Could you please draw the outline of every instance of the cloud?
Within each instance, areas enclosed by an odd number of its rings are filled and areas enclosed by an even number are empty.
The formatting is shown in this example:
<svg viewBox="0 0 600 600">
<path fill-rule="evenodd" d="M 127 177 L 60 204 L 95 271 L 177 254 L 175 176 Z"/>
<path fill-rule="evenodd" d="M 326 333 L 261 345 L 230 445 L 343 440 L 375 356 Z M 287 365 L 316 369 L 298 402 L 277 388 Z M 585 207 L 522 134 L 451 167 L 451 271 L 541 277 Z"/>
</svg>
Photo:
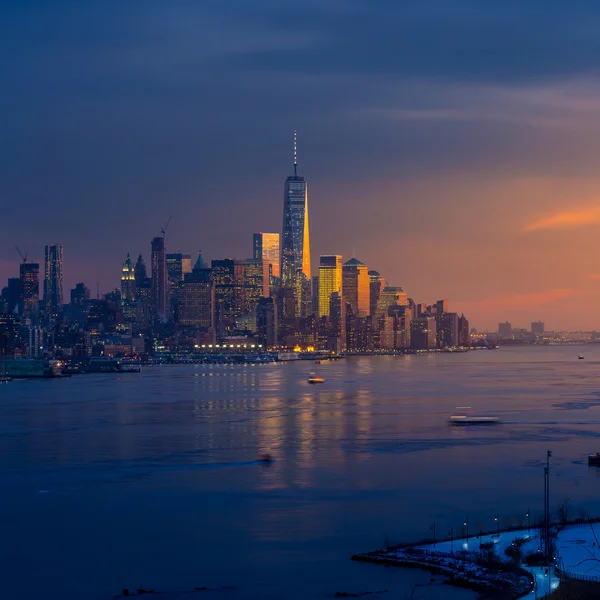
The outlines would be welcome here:
<svg viewBox="0 0 600 600">
<path fill-rule="evenodd" d="M 578 227 L 600 223 L 600 208 L 590 208 L 581 210 L 559 213 L 555 215 L 537 220 L 523 228 L 522 232 L 530 232 L 551 229 L 570 229 Z"/>
<path fill-rule="evenodd" d="M 584 290 L 557 288 L 543 292 L 493 296 L 474 301 L 467 301 L 457 302 L 461 309 L 465 311 L 472 309 L 477 309 L 484 308 L 488 310 L 521 310 L 525 308 L 530 309 L 543 306 L 584 294 Z"/>
<path fill-rule="evenodd" d="M 600 280 L 600 273 L 589 273 L 587 276 L 588 279 L 593 280 Z"/>
</svg>

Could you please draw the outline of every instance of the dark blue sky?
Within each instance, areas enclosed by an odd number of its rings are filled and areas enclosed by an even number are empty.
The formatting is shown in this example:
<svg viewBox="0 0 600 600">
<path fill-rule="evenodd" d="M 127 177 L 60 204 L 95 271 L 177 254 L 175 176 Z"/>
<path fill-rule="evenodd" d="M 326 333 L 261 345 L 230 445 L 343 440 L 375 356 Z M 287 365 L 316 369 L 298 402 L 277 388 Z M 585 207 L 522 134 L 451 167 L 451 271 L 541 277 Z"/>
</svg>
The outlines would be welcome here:
<svg viewBox="0 0 600 600">
<path fill-rule="evenodd" d="M 299 131 L 299 171 L 308 179 L 313 266 L 321 253 L 353 254 L 422 302 L 448 296 L 456 310 L 471 311 L 476 325 L 493 327 L 498 319 L 544 318 L 554 327 L 587 326 L 583 314 L 597 302 L 595 242 L 599 217 L 563 220 L 563 212 L 590 213 L 598 205 L 600 148 L 600 4 L 594 1 L 518 1 L 284 0 L 54 1 L 5 1 L 0 4 L 0 109 L 0 193 L 4 217 L 0 222 L 0 280 L 18 273 L 15 243 L 40 260 L 45 242 L 64 244 L 67 287 L 81 279 L 105 291 L 117 284 L 120 265 L 126 253 L 149 255 L 149 241 L 172 214 L 167 247 L 195 253 L 201 247 L 207 258 L 250 256 L 253 231 L 281 231 L 283 182 L 291 170 L 291 131 Z M 530 224 L 557 215 L 558 224 L 527 230 Z"/>
</svg>

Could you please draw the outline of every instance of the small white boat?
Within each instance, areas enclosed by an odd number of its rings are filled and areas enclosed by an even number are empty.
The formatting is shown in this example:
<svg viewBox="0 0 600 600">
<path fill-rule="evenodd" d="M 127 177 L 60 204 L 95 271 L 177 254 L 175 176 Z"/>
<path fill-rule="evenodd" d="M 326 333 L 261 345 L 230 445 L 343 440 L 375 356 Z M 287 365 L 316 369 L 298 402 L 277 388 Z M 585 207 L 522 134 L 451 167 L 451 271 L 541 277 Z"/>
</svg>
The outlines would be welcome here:
<svg viewBox="0 0 600 600">
<path fill-rule="evenodd" d="M 472 413 L 460 413 L 462 414 L 452 415 L 449 419 L 449 423 L 452 425 L 462 426 L 471 425 L 490 425 L 499 423 L 500 421 L 499 416 L 479 415 Z"/>
<path fill-rule="evenodd" d="M 578 358 L 579 360 L 583 360 L 584 359 L 584 355 L 582 354 L 580 354 Z"/>
<path fill-rule="evenodd" d="M 311 384 L 325 383 L 325 379 L 321 377 L 313 376 L 312 376 L 308 379 L 308 383 Z"/>
</svg>

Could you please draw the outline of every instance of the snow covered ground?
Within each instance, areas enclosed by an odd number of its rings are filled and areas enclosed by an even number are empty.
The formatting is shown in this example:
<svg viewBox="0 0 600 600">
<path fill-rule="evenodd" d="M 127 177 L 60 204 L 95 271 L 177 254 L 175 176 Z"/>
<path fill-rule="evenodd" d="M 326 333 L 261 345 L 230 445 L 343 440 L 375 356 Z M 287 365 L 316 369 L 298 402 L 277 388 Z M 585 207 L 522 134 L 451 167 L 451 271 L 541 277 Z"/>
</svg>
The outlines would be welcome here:
<svg viewBox="0 0 600 600">
<path fill-rule="evenodd" d="M 559 567 L 569 574 L 597 577 L 600 582 L 600 549 L 594 534 L 600 539 L 600 524 L 587 524 L 582 526 L 567 527 L 559 532 L 556 544 L 559 561 Z"/>
<path fill-rule="evenodd" d="M 417 547 L 426 551 L 449 553 L 467 552 L 476 555 L 480 552 L 480 544 L 494 543 L 495 555 L 500 559 L 508 560 L 505 550 L 516 540 L 525 539 L 525 543 L 520 547 L 524 556 L 534 553 L 540 549 L 540 540 L 537 530 L 523 529 L 509 532 L 503 531 L 499 534 L 491 534 L 460 539 L 439 542 Z M 543 598 L 559 586 L 559 580 L 552 570 L 547 575 L 544 567 L 528 567 L 523 565 L 524 569 L 530 572 L 535 577 L 535 585 L 532 594 L 532 598 Z"/>
</svg>

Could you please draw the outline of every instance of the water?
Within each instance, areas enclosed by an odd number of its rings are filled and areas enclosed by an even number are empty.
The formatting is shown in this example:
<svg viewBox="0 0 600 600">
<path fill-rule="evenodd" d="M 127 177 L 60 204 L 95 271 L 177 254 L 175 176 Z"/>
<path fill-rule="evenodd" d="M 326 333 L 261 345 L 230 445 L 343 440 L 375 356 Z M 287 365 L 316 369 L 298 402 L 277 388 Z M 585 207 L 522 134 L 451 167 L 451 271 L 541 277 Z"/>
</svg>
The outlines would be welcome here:
<svg viewBox="0 0 600 600">
<path fill-rule="evenodd" d="M 45 598 L 104 600 L 139 586 L 169 591 L 168 598 L 277 599 L 326 598 L 338 591 L 391 591 L 371 598 L 402 598 L 417 584 L 415 598 L 473 598 L 473 594 L 443 586 L 421 587 L 431 579 L 428 573 L 351 562 L 351 554 L 381 547 L 385 541 L 411 541 L 430 536 L 435 521 L 437 535 L 463 534 L 463 522 L 468 516 L 470 533 L 494 528 L 497 512 L 502 524 L 526 522 L 526 511 L 538 518 L 543 508 L 543 466 L 547 449 L 552 449 L 552 509 L 567 503 L 568 517 L 600 513 L 600 469 L 587 467 L 586 454 L 600 450 L 600 346 L 544 347 L 423 356 L 358 358 L 317 365 L 310 362 L 248 366 L 170 366 L 147 368 L 141 374 L 80 376 L 62 380 L 14 381 L 0 387 L 0 467 L 3 485 L 0 500 L 2 598 L 23 600 Z M 450 428 L 445 421 L 458 405 L 499 415 L 504 423 L 494 427 Z M 328 381 L 313 387 L 305 383 L 310 372 L 317 372 Z M 272 465 L 260 465 L 256 459 L 266 451 L 277 459 Z M 184 595 L 198 585 L 218 590 Z"/>
</svg>

